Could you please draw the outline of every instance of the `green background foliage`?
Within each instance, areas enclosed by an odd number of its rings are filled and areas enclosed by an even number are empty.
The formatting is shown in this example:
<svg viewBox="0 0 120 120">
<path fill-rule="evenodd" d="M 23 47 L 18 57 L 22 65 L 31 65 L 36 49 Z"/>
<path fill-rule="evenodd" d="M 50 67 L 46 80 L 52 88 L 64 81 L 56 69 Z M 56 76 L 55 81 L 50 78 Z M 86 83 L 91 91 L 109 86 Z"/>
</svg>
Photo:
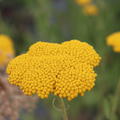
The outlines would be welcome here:
<svg viewBox="0 0 120 120">
<path fill-rule="evenodd" d="M 120 0 L 95 0 L 93 3 L 99 8 L 99 12 L 98 16 L 87 16 L 83 14 L 81 6 L 76 4 L 74 0 L 2 0 L 0 3 L 0 34 L 6 34 L 11 36 L 15 43 L 16 55 L 24 53 L 28 48 L 32 44 L 38 41 L 44 41 L 61 43 L 61 42 L 73 39 L 78 39 L 82 41 L 87 42 L 92 45 L 93 45 L 97 52 L 101 55 L 102 59 L 101 65 L 96 69 L 98 75 L 95 88 L 90 92 L 86 93 L 85 96 L 81 97 L 80 96 L 70 102 L 65 101 L 68 107 L 69 120 L 120 120 L 120 103 L 119 105 L 120 97 L 120 53 L 114 53 L 111 48 L 106 45 L 106 37 L 110 34 L 114 32 L 120 31 Z M 48 99 L 39 101 L 38 106 L 35 111 L 33 111 L 29 114 L 24 114 L 22 111 L 20 120 L 61 120 L 60 117 L 62 113 L 54 108 L 52 102 L 55 97 L 51 95 Z"/>
</svg>

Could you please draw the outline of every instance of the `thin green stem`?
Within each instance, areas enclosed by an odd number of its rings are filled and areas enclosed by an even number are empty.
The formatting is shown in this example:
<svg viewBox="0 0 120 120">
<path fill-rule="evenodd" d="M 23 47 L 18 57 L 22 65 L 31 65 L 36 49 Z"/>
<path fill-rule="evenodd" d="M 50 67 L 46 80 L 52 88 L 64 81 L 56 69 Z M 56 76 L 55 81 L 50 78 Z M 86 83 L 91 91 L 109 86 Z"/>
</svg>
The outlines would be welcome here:
<svg viewBox="0 0 120 120">
<path fill-rule="evenodd" d="M 61 106 L 63 114 L 63 118 L 64 120 L 68 120 L 68 117 L 66 107 L 63 99 L 61 98 L 60 97 Z"/>
<path fill-rule="evenodd" d="M 117 107 L 119 102 L 120 94 L 120 81 L 119 79 L 118 84 L 116 90 L 113 104 L 111 114 L 111 120 L 113 120 L 115 113 L 116 115 Z"/>
</svg>

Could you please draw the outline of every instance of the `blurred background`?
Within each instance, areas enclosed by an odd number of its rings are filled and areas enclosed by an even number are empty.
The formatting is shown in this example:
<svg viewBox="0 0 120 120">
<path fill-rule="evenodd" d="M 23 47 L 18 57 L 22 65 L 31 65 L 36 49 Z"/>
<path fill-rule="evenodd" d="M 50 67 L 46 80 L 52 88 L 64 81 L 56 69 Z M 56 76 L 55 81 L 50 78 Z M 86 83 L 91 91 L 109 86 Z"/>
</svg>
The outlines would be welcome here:
<svg viewBox="0 0 120 120">
<path fill-rule="evenodd" d="M 92 45 L 101 56 L 102 58 L 102 62 L 100 66 L 95 70 L 98 74 L 95 87 L 92 91 L 85 94 L 85 96 L 81 97 L 80 96 L 76 98 L 70 102 L 65 101 L 68 107 L 69 120 L 120 120 L 120 85 L 118 84 L 120 79 L 120 54 L 114 52 L 111 48 L 106 45 L 106 37 L 110 34 L 114 32 L 120 31 L 120 0 L 92 0 L 90 4 L 94 5 L 95 9 L 89 8 L 85 8 L 86 6 L 78 2 L 78 0 L 0 0 L 0 33 L 11 37 L 14 42 L 15 48 L 16 56 L 22 54 L 27 50 L 30 45 L 38 41 L 42 41 L 53 42 L 61 43 L 61 42 L 73 39 L 77 39 L 82 41 L 87 42 Z M 18 113 L 20 114 L 18 120 L 62 120 L 61 115 L 62 113 L 54 108 L 52 104 L 53 97 L 52 95 L 47 99 L 43 100 L 39 99 L 36 106 L 32 111 L 27 113 L 22 110 Z M 9 118 L 4 119 L 9 120 Z"/>
</svg>

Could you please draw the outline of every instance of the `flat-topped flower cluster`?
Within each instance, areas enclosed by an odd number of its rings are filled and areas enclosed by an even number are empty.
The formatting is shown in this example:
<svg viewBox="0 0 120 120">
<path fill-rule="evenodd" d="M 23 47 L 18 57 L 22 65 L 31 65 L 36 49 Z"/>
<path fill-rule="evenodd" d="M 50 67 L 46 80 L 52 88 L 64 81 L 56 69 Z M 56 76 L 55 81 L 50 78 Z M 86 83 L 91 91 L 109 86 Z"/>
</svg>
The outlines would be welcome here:
<svg viewBox="0 0 120 120">
<path fill-rule="evenodd" d="M 114 51 L 116 52 L 120 52 L 120 32 L 116 32 L 112 34 L 107 37 L 107 44 L 110 46 L 112 46 Z"/>
<path fill-rule="evenodd" d="M 76 40 L 72 40 L 70 41 L 64 42 L 60 44 L 55 43 L 39 42 L 38 42 L 30 47 L 28 52 L 25 54 L 19 56 L 12 60 L 9 64 L 7 70 L 8 75 L 9 73 L 9 82 L 12 84 L 19 86 L 22 91 L 27 95 L 37 94 L 40 98 L 47 98 L 49 94 L 53 94 L 58 96 L 62 98 L 66 98 L 69 100 L 71 100 L 79 95 L 83 96 L 85 92 L 90 90 L 94 87 L 95 83 L 96 76 L 97 76 L 94 70 L 94 66 L 95 68 L 99 63 L 101 59 L 92 46 L 84 42 L 83 42 Z"/>
<path fill-rule="evenodd" d="M 1 33 L 0 38 L 0 66 L 3 66 L 7 64 L 10 59 L 14 56 L 14 50 L 13 43 L 11 39 L 12 38 L 7 37 L 9 36 L 3 35 Z"/>
</svg>

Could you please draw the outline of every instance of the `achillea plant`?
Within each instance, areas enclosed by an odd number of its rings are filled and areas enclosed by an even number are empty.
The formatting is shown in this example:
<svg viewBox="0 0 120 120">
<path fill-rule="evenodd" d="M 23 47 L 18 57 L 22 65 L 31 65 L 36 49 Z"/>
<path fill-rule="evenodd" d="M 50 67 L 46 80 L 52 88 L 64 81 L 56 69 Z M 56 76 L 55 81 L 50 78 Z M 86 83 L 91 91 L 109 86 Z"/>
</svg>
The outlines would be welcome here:
<svg viewBox="0 0 120 120">
<path fill-rule="evenodd" d="M 114 51 L 116 52 L 120 52 L 120 32 L 115 32 L 117 33 L 114 33 L 108 36 L 107 39 L 107 44 L 110 46 L 112 46 Z"/>
<path fill-rule="evenodd" d="M 19 86 L 26 95 L 31 95 L 36 94 L 41 98 L 47 98 L 49 94 L 53 93 L 53 94 L 58 96 L 61 98 L 66 98 L 69 100 L 71 100 L 79 95 L 83 96 L 86 91 L 89 91 L 94 87 L 97 74 L 95 73 L 94 69 L 99 63 L 101 58 L 100 57 L 96 52 L 93 47 L 88 44 L 84 42 L 81 42 L 77 40 L 70 40 L 72 41 L 65 42 L 61 44 L 50 43 L 44 42 L 39 42 L 31 46 L 29 50 L 26 54 L 21 55 L 12 60 L 9 64 L 7 70 L 7 72 L 9 76 L 9 81 L 11 84 Z"/>
<path fill-rule="evenodd" d="M 118 81 L 115 92 L 113 96 L 114 96 L 112 100 L 113 101 L 111 105 L 110 116 L 107 117 L 111 120 L 113 120 L 117 118 L 117 116 L 116 118 L 117 114 L 117 111 L 119 107 L 120 95 L 120 78 L 118 78 Z M 113 47 L 114 52 L 120 53 L 120 32 L 116 32 L 108 36 L 106 40 L 107 40 L 107 45 L 111 46 L 112 47 Z"/>
<path fill-rule="evenodd" d="M 98 15 L 98 9 L 96 5 L 90 4 L 88 5 L 87 5 L 83 7 L 83 11 L 85 15 L 94 16 Z"/>
<path fill-rule="evenodd" d="M 36 94 L 41 98 L 47 98 L 51 93 L 55 95 L 60 97 L 64 120 L 68 120 L 68 117 L 66 112 L 66 108 L 64 102 L 62 98 L 66 98 L 69 100 L 71 100 L 79 95 L 83 96 L 86 91 L 90 91 L 94 86 L 95 84 L 95 80 L 97 75 L 94 70 L 95 67 L 98 66 L 101 59 L 92 46 L 84 42 L 81 42 L 77 40 L 72 40 L 59 44 L 55 43 L 39 42 L 31 46 L 29 50 L 26 54 L 21 55 L 12 60 L 9 64 L 7 68 L 7 72 L 9 76 L 9 81 L 11 84 L 19 86 L 22 91 L 27 95 L 31 95 Z"/>
<path fill-rule="evenodd" d="M 94 16 L 98 15 L 98 9 L 96 5 L 94 5 L 92 0 L 76 0 L 76 3 L 82 6 L 83 13 L 86 15 L 90 16 Z"/>
<path fill-rule="evenodd" d="M 14 48 L 13 43 L 10 37 L 9 37 L 5 35 L 2 35 L 1 33 L 0 38 L 0 67 L 2 67 L 3 66 L 4 68 L 4 64 L 5 66 L 12 57 L 13 59 L 14 53 Z"/>
<path fill-rule="evenodd" d="M 75 0 L 78 5 L 84 6 L 89 4 L 93 1 L 91 0 Z"/>
</svg>

